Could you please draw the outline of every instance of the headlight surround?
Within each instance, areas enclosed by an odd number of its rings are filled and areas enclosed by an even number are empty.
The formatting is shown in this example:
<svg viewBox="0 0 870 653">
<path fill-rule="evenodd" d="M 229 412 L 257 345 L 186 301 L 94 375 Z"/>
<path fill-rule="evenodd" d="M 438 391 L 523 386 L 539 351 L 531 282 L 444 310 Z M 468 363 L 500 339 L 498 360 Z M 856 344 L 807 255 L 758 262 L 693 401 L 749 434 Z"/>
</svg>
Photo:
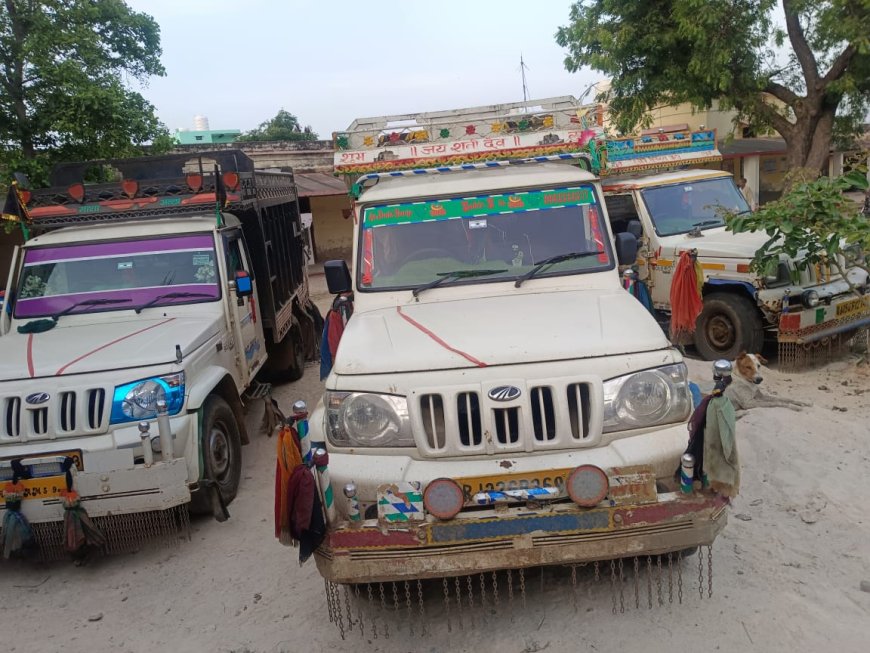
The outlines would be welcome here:
<svg viewBox="0 0 870 653">
<path fill-rule="evenodd" d="M 686 365 L 680 363 L 672 365 L 641 371 L 606 381 L 603 385 L 604 401 L 604 418 L 603 431 L 607 433 L 653 426 L 684 421 L 690 415 L 692 404 Z"/>
<path fill-rule="evenodd" d="M 327 437 L 331 445 L 342 447 L 413 447 L 415 444 L 411 430 L 406 398 L 402 396 L 370 393 L 344 392 L 335 392 L 329 391 L 326 396 Z"/>
<path fill-rule="evenodd" d="M 811 289 L 803 292 L 801 296 L 801 301 L 805 308 L 814 308 L 818 306 L 820 302 L 820 297 L 817 291 Z"/>
<path fill-rule="evenodd" d="M 156 402 L 162 399 L 166 401 L 168 413 L 173 416 L 178 413 L 184 405 L 185 389 L 185 376 L 183 372 L 143 379 L 115 387 L 113 397 L 110 421 L 113 424 L 151 419 L 157 417 Z"/>
</svg>

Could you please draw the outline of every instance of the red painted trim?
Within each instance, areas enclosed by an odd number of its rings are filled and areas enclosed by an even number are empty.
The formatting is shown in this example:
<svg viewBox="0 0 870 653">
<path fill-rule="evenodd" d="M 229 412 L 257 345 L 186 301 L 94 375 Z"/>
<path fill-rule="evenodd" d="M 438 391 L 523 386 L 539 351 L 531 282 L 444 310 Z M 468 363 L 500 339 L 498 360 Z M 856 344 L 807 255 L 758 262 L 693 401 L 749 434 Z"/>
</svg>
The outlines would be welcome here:
<svg viewBox="0 0 870 653">
<path fill-rule="evenodd" d="M 451 346 L 431 331 L 409 316 L 405 315 L 402 311 L 400 306 L 397 306 L 397 312 L 403 319 L 427 335 L 444 348 L 461 356 L 479 367 L 487 367 L 487 364 L 462 351 Z"/>
<path fill-rule="evenodd" d="M 27 363 L 29 375 L 32 379 L 35 375 L 33 357 L 32 345 L 33 341 L 33 334 L 29 333 L 27 338 L 26 353 Z"/>
<path fill-rule="evenodd" d="M 160 322 L 138 330 L 109 342 L 94 349 L 74 359 L 57 370 L 56 375 L 60 375 L 71 366 L 93 354 L 120 342 L 127 339 L 157 327 L 172 321 L 177 318 L 169 318 Z"/>
<path fill-rule="evenodd" d="M 333 531 L 329 534 L 329 544 L 330 548 L 338 550 L 346 549 L 350 550 L 354 549 L 388 547 L 418 547 L 422 545 L 415 533 L 404 531 L 387 531 L 385 535 L 377 528 L 361 528 L 359 529 L 344 529 Z"/>
</svg>

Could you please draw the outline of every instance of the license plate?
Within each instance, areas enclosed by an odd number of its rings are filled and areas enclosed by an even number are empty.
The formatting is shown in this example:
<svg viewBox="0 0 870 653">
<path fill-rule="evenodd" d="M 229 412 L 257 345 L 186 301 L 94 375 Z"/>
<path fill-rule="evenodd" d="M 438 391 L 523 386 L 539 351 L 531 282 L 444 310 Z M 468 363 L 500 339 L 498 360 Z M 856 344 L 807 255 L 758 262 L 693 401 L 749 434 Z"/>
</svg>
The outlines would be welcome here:
<svg viewBox="0 0 870 653">
<path fill-rule="evenodd" d="M 24 487 L 23 496 L 23 500 L 36 499 L 47 499 L 60 497 L 61 492 L 66 490 L 66 479 L 65 475 L 58 475 L 49 477 L 30 479 L 25 479 L 18 482 Z M 5 500 L 0 492 L 0 505 L 5 505 Z"/>
<path fill-rule="evenodd" d="M 501 491 L 542 487 L 555 487 L 563 491 L 567 477 L 575 468 L 566 468 L 546 471 L 470 477 L 453 479 L 462 487 L 466 503 L 470 501 L 475 493 L 488 491 Z"/>
<path fill-rule="evenodd" d="M 84 471 L 82 450 L 69 450 L 66 451 L 42 453 L 30 455 L 5 457 L 0 458 L 0 461 L 7 461 L 15 459 L 37 459 L 42 458 L 67 457 L 71 457 L 76 468 L 80 471 Z"/>
<path fill-rule="evenodd" d="M 858 298 L 850 300 L 841 303 L 836 306 L 836 314 L 837 318 L 856 313 L 863 312 L 868 306 L 864 298 Z"/>
</svg>

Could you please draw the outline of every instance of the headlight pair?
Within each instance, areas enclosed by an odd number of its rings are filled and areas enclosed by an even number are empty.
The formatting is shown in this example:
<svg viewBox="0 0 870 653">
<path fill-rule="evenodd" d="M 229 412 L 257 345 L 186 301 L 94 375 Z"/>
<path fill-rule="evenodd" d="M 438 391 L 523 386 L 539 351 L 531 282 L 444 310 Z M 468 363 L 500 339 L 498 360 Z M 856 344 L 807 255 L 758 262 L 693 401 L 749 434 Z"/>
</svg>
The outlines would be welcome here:
<svg viewBox="0 0 870 653">
<path fill-rule="evenodd" d="M 412 447 L 416 445 L 411 431 L 406 398 L 392 395 L 365 393 L 335 392 L 329 391 L 326 396 L 327 436 L 331 445 L 342 447 Z"/>
<path fill-rule="evenodd" d="M 144 379 L 119 386 L 114 389 L 110 422 L 114 424 L 126 422 L 153 419 L 157 414 L 156 405 L 158 400 L 165 400 L 169 415 L 177 414 L 183 408 L 185 393 L 185 377 L 183 372 Z"/>
<path fill-rule="evenodd" d="M 686 365 L 681 363 L 658 368 L 647 370 L 612 379 L 603 383 L 604 403 L 604 414 L 603 431 L 607 433 L 680 422 L 689 416 L 692 405 Z"/>
</svg>

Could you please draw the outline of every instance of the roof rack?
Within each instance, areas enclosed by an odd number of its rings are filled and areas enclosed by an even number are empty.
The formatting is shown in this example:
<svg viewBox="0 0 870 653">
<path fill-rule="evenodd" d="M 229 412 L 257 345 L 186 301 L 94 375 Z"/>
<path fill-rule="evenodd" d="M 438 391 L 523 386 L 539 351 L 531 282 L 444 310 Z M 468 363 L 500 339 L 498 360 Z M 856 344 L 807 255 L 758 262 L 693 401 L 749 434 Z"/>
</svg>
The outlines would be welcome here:
<svg viewBox="0 0 870 653">
<path fill-rule="evenodd" d="M 416 170 L 463 170 L 465 166 L 492 167 L 508 161 L 572 160 L 561 155 L 577 155 L 575 161 L 586 162 L 584 166 L 597 174 L 605 175 L 684 166 L 720 160 L 722 155 L 717 151 L 715 130 L 690 131 L 689 127 L 660 129 L 655 133 L 645 132 L 638 136 L 607 138 L 604 132 L 604 106 L 596 104 L 583 105 L 570 95 L 515 103 L 428 113 L 407 114 L 357 119 L 345 131 L 334 133 L 334 174 L 351 176 L 398 173 L 421 174 Z"/>
<path fill-rule="evenodd" d="M 266 206 L 296 200 L 297 193 L 292 172 L 275 173 L 255 171 L 252 159 L 239 150 L 223 150 L 192 155 L 187 153 L 133 158 L 58 164 L 52 174 L 52 188 L 27 190 L 27 205 L 30 227 L 49 229 L 73 225 L 201 215 L 214 211 L 223 197 L 222 211 L 243 211 L 255 205 Z M 108 183 L 86 184 L 82 181 L 89 171 L 101 167 L 119 172 L 122 179 Z"/>
</svg>

